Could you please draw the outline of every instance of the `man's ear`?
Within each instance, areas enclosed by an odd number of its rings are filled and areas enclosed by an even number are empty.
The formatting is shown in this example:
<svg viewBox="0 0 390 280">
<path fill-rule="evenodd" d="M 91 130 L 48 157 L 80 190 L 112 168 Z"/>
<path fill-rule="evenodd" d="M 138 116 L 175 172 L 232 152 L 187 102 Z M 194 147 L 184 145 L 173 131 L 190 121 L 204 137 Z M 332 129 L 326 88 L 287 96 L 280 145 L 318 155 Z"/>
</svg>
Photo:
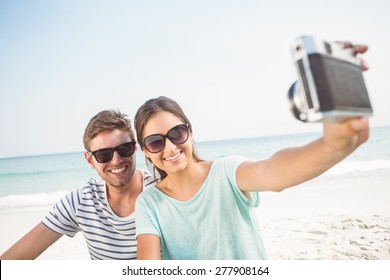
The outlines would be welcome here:
<svg viewBox="0 0 390 280">
<path fill-rule="evenodd" d="M 95 169 L 92 157 L 93 156 L 88 153 L 89 152 L 84 152 L 84 156 L 87 162 L 91 167 L 91 168 Z"/>
</svg>

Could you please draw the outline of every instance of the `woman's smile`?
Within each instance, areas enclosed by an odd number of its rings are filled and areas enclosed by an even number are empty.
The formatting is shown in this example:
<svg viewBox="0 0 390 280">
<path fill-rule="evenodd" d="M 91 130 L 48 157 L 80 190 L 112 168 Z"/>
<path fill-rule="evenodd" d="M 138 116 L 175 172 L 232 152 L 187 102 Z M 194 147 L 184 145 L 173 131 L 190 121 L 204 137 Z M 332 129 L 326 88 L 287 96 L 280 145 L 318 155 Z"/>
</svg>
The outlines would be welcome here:
<svg viewBox="0 0 390 280">
<path fill-rule="evenodd" d="M 163 158 L 165 161 L 174 161 L 179 158 L 182 153 L 182 151 L 179 152 L 171 156 Z"/>
</svg>

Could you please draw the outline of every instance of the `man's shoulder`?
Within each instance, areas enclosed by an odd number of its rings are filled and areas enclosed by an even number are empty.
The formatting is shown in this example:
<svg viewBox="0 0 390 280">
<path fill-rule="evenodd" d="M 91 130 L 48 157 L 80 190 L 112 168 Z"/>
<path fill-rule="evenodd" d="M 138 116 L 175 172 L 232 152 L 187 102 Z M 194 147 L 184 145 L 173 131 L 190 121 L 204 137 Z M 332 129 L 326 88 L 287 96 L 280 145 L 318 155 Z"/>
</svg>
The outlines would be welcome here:
<svg viewBox="0 0 390 280">
<path fill-rule="evenodd" d="M 85 184 L 77 188 L 70 192 L 70 194 L 77 194 L 77 195 L 82 197 L 89 196 L 93 193 L 95 193 L 104 192 L 105 186 L 105 182 L 101 179 L 90 178 Z"/>
<path fill-rule="evenodd" d="M 145 190 L 151 188 L 149 187 L 154 187 L 156 184 L 160 179 L 154 176 L 149 172 L 145 170 L 140 170 L 142 174 L 143 180 L 143 189 Z"/>
</svg>

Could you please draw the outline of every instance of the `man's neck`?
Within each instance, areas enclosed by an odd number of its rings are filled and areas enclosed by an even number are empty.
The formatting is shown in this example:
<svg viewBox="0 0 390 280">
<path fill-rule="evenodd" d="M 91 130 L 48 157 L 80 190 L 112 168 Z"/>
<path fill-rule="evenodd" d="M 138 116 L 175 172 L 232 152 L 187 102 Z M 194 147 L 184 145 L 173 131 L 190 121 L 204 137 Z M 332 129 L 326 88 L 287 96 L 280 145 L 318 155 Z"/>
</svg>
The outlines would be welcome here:
<svg viewBox="0 0 390 280">
<path fill-rule="evenodd" d="M 136 199 L 142 191 L 143 187 L 143 176 L 141 171 L 136 170 L 132 178 L 129 183 L 121 187 L 117 187 L 106 185 L 107 199 L 110 206 L 113 211 L 117 216 L 122 217 L 126 217 L 130 215 L 134 212 L 135 204 Z"/>
</svg>

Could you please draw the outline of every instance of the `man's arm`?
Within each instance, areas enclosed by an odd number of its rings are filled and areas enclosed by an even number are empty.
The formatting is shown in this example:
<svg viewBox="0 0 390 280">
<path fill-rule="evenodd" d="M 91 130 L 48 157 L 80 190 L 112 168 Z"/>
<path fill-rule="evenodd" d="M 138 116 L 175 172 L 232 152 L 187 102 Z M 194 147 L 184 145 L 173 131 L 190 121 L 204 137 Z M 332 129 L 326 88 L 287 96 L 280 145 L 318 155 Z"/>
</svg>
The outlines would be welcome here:
<svg viewBox="0 0 390 280">
<path fill-rule="evenodd" d="M 43 223 L 40 223 L 24 236 L 5 252 L 0 256 L 0 259 L 4 260 L 8 259 L 9 260 L 25 259 L 23 260 L 35 259 L 42 253 L 51 245 L 57 241 L 62 235 L 46 227 Z"/>
</svg>

